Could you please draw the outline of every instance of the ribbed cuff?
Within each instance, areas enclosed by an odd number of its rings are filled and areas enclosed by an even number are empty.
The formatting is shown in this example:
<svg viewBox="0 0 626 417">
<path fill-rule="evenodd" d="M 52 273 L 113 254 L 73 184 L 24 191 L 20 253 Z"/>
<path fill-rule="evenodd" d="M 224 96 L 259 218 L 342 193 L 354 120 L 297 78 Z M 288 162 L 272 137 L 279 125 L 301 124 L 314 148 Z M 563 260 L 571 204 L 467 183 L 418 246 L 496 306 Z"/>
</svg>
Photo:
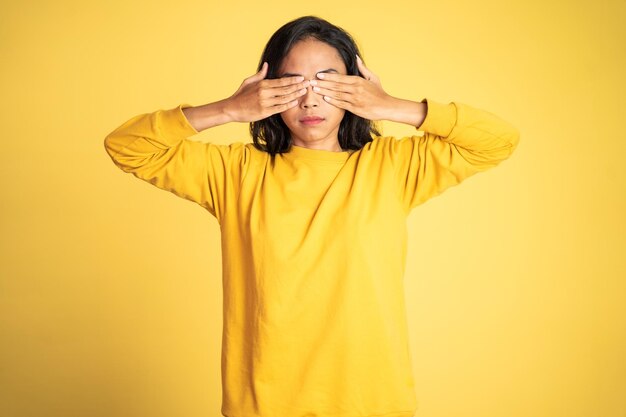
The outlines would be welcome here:
<svg viewBox="0 0 626 417">
<path fill-rule="evenodd" d="M 183 108 L 192 107 L 192 104 L 183 103 L 174 108 L 173 108 L 160 112 L 160 122 L 161 129 L 166 130 L 165 132 L 161 132 L 165 137 L 172 138 L 189 137 L 199 133 L 189 122 L 182 110 Z"/>
<path fill-rule="evenodd" d="M 450 134 L 457 121 L 457 110 L 454 103 L 445 104 L 425 98 L 421 102 L 427 104 L 427 114 L 424 120 L 420 126 L 415 129 L 434 134 L 445 138 Z"/>
</svg>

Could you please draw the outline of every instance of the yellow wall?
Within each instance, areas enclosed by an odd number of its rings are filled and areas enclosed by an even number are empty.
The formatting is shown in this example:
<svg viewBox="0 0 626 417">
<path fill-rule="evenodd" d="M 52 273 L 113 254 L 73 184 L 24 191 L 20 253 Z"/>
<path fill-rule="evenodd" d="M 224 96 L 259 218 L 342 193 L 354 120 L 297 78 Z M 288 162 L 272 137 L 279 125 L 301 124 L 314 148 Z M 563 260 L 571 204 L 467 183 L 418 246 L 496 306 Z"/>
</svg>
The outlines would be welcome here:
<svg viewBox="0 0 626 417">
<path fill-rule="evenodd" d="M 221 260 L 218 222 L 199 206 L 157 189 L 116 168 L 103 149 L 104 136 L 135 114 L 173 107 L 183 102 L 199 105 L 227 97 L 254 71 L 266 40 L 282 23 L 311 12 L 344 27 L 354 35 L 368 64 L 390 94 L 412 100 L 460 101 L 496 113 L 521 129 L 521 144 L 510 160 L 451 189 L 414 210 L 409 219 L 410 241 L 406 288 L 419 417 L 626 417 L 626 183 L 625 84 L 626 4 L 622 1 L 372 1 L 254 2 L 230 1 L 123 1 L 87 2 L 65 0 L 2 3 L 0 11 L 1 84 L 0 221 L 0 417 L 184 417 L 220 416 Z M 249 140 L 246 124 L 231 124 L 203 132 L 197 139 L 224 143 Z M 409 126 L 383 123 L 384 133 L 401 136 L 414 133 Z"/>
</svg>

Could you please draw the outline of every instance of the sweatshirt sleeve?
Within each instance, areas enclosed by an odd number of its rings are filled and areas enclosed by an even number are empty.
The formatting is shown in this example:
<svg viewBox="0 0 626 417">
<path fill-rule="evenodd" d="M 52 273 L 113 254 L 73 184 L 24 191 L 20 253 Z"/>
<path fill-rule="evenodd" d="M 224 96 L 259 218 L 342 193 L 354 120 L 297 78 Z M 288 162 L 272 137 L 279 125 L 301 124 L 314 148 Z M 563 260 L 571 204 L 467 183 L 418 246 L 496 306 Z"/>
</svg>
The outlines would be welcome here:
<svg viewBox="0 0 626 417">
<path fill-rule="evenodd" d="M 115 165 L 122 170 L 150 183 L 159 188 L 196 203 L 208 210 L 221 223 L 227 196 L 237 194 L 237 190 L 249 159 L 249 149 L 241 142 L 224 145 L 194 141 L 187 138 L 198 133 L 189 122 L 181 109 L 192 106 L 188 104 L 181 104 L 174 108 L 138 115 L 125 122 L 105 137 L 104 143 L 105 149 Z"/>
<path fill-rule="evenodd" d="M 392 162 L 402 205 L 407 212 L 450 187 L 458 184 L 470 176 L 493 167 L 509 157 L 518 145 L 520 135 L 518 129 L 495 115 L 486 111 L 462 103 L 454 102 L 444 104 L 428 99 L 422 99 L 427 105 L 427 114 L 423 122 L 417 129 L 425 132 L 423 136 L 413 136 L 391 141 Z"/>
</svg>

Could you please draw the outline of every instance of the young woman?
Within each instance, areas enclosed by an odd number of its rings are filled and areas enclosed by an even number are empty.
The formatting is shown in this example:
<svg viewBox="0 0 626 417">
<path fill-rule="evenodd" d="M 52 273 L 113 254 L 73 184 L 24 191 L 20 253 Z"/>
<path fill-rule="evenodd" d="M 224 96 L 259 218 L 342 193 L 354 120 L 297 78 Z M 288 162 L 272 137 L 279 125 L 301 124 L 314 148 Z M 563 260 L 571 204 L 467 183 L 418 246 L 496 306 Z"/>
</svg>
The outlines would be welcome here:
<svg viewBox="0 0 626 417">
<path fill-rule="evenodd" d="M 426 98 L 419 102 L 393 97 L 385 93 L 377 76 L 366 67 L 350 34 L 324 20 L 309 15 L 285 24 L 269 39 L 256 74 L 246 79 L 230 98 L 196 107 L 186 104 L 133 117 L 105 137 L 105 148 L 120 169 L 204 207 L 220 223 L 223 258 L 222 415 L 229 417 L 368 417 L 409 417 L 417 410 L 408 337 L 403 287 L 407 237 L 406 218 L 411 209 L 476 173 L 495 166 L 510 156 L 519 142 L 519 130 L 493 114 L 458 102 L 443 104 Z M 201 131 L 227 122 L 249 122 L 253 143 L 212 144 L 187 139 Z M 389 120 L 415 126 L 425 134 L 401 138 L 381 137 L 371 120 Z"/>
</svg>

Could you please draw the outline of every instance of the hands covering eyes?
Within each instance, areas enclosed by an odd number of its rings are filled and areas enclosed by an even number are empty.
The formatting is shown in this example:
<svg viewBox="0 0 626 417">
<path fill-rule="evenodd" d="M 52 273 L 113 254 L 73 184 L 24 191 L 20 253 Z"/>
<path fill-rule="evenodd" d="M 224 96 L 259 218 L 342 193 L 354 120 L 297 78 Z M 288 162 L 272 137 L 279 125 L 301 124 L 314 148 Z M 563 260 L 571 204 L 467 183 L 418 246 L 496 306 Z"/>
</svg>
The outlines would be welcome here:
<svg viewBox="0 0 626 417">
<path fill-rule="evenodd" d="M 309 85 L 309 81 L 304 81 L 304 77 L 296 76 L 273 79 L 265 79 L 269 65 L 265 62 L 260 71 L 254 75 L 245 79 L 237 91 L 226 100 L 225 112 L 229 115 L 232 121 L 243 122 L 254 122 L 284 111 L 297 105 L 297 99 L 306 93 L 306 89 Z"/>
<path fill-rule="evenodd" d="M 391 102 L 392 97 L 387 94 L 383 89 L 379 78 L 365 66 L 361 59 L 357 55 L 357 64 L 360 71 L 365 78 L 358 76 L 333 73 L 317 73 L 317 80 L 311 80 L 310 82 L 313 87 L 313 91 L 323 96 L 324 100 L 333 105 L 351 112 L 352 113 L 369 120 L 381 120 L 385 118 L 388 112 Z"/>
<path fill-rule="evenodd" d="M 365 66 L 361 59 L 357 55 L 357 65 L 364 77 L 331 73 L 317 73 L 317 79 L 305 81 L 303 76 L 294 76 L 275 79 L 265 79 L 269 65 L 265 62 L 260 71 L 254 75 L 245 79 L 237 91 L 227 99 L 225 109 L 232 121 L 243 122 L 250 122 L 257 121 L 287 110 L 298 104 L 298 99 L 306 93 L 307 87 L 312 86 L 314 92 L 321 95 L 325 101 L 332 105 L 346 110 L 366 119 L 373 120 L 381 120 L 386 117 L 393 102 L 393 98 L 384 91 L 378 77 Z"/>
</svg>

